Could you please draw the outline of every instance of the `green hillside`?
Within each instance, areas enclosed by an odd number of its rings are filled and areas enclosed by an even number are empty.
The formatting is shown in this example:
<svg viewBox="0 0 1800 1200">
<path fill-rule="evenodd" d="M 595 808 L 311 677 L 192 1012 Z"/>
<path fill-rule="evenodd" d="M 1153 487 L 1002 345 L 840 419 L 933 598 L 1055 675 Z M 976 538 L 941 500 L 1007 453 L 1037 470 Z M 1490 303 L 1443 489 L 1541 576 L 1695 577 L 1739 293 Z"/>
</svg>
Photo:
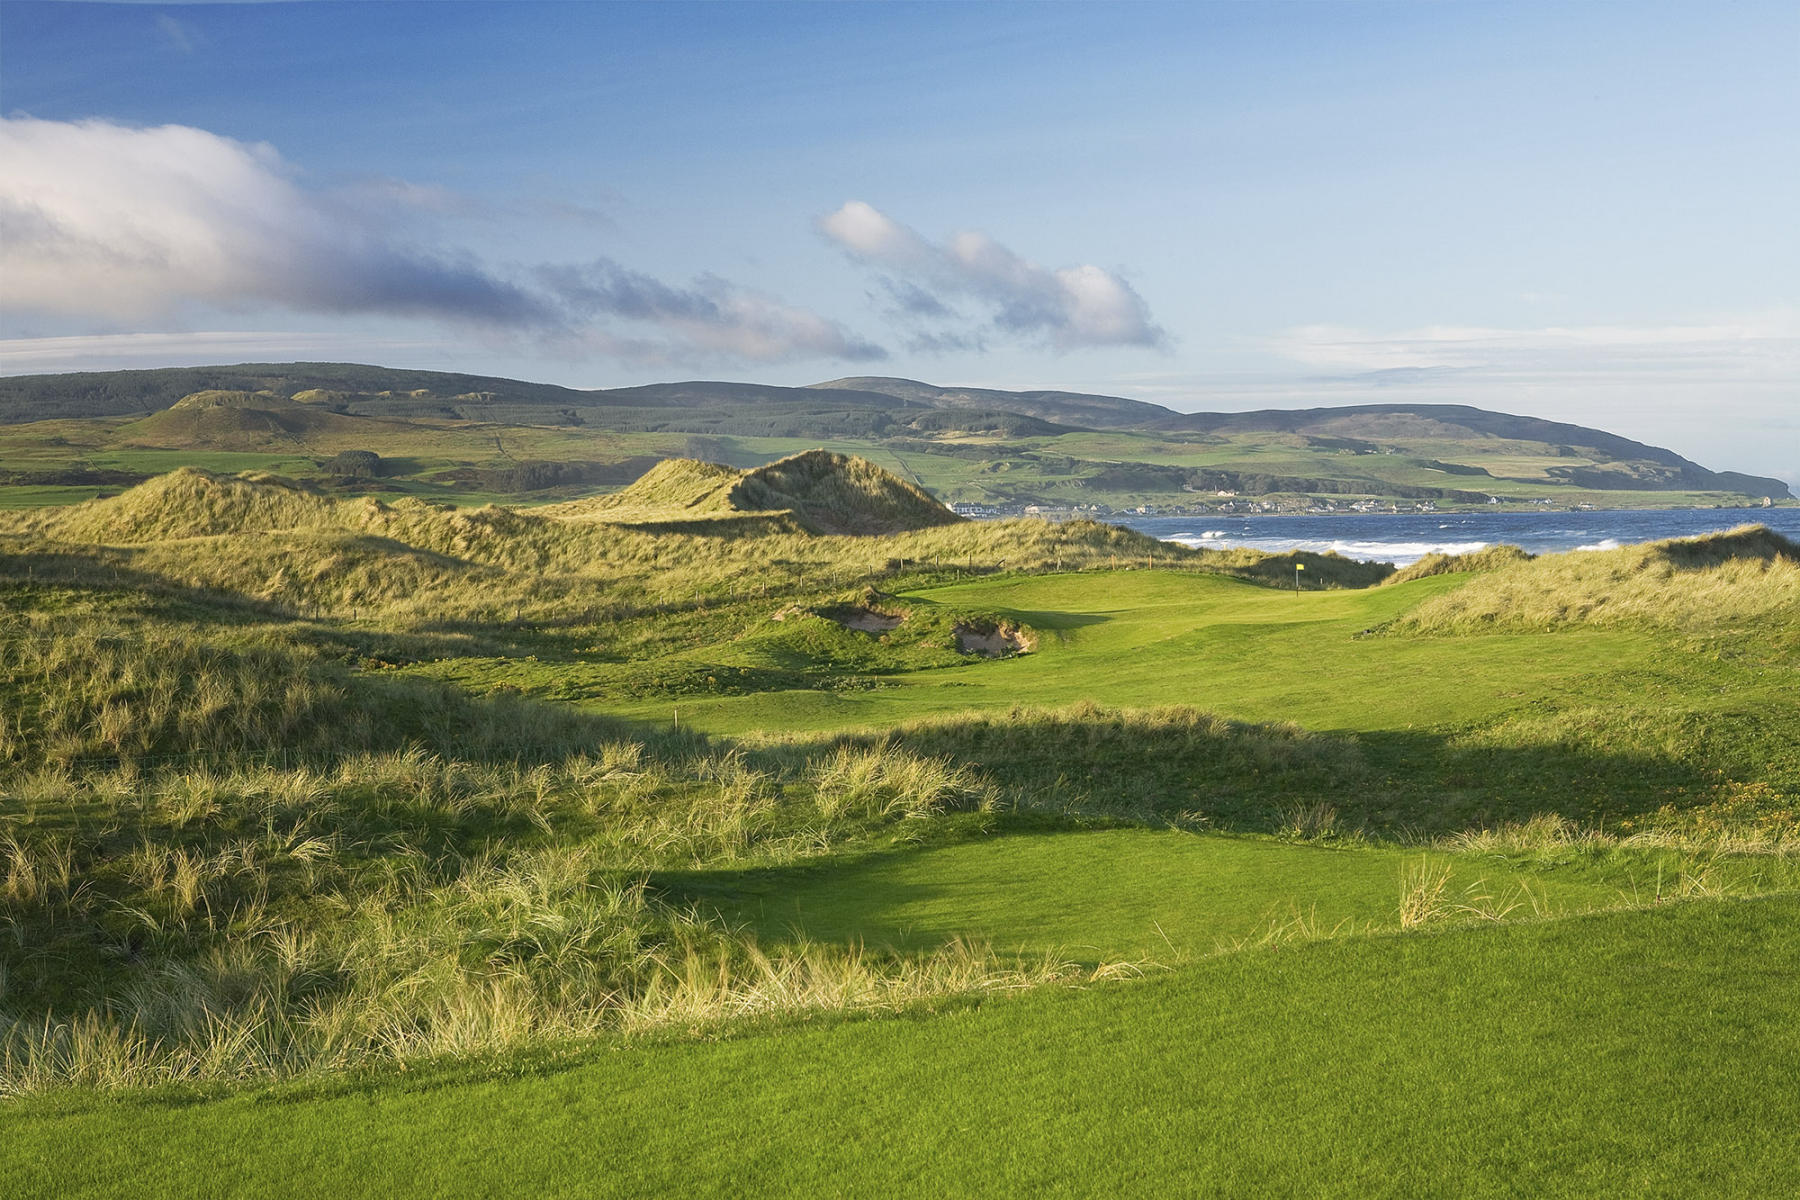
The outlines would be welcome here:
<svg viewBox="0 0 1800 1200">
<path fill-rule="evenodd" d="M 1306 511 L 1565 505 L 1620 507 L 1752 504 L 1790 497 L 1781 481 L 1707 469 L 1665 450 L 1583 427 L 1450 405 L 1399 405 L 1190 415 L 1118 397 L 946 387 L 900 379 L 861 376 L 803 388 L 706 381 L 587 391 L 497 379 L 340 364 L 250 364 L 228 367 L 0 378 L 0 451 L 5 457 L 0 503 L 13 505 L 85 498 L 178 465 L 278 471 L 364 492 L 396 492 L 476 503 L 492 499 L 562 500 L 615 490 L 664 457 L 688 457 L 750 469 L 815 447 L 865 458 L 944 500 L 1016 513 L 1030 507 L 1101 514 L 1142 507 L 1189 512 Z M 339 454 L 377 454 L 375 466 L 346 475 Z"/>
</svg>

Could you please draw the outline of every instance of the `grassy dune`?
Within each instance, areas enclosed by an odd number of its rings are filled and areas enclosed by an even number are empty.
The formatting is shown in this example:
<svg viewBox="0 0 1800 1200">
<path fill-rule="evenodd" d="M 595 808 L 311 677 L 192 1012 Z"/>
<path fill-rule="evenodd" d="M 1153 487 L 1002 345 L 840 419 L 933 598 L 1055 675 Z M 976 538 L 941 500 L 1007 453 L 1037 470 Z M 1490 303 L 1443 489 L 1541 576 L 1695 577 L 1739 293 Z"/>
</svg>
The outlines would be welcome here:
<svg viewBox="0 0 1800 1200">
<path fill-rule="evenodd" d="M 1094 523 L 958 522 L 860 537 L 817 534 L 816 502 L 847 528 L 906 512 L 900 482 L 816 458 L 761 481 L 783 504 L 636 525 L 598 504 L 537 513 L 339 499 L 282 480 L 178 472 L 108 501 L 0 518 L 0 1171 L 12 1194 L 267 1190 L 278 1181 L 332 1192 L 554 1190 L 583 1194 L 942 1191 L 978 1178 L 986 1191 L 1455 1195 L 1782 1191 L 1786 1094 L 1768 1099 L 1795 1047 L 1793 895 L 1800 891 L 1800 725 L 1794 547 L 1760 530 L 1598 554 L 1442 562 L 1375 588 L 1390 572 L 1315 556 L 1296 595 L 1291 557 L 1187 551 Z M 631 514 L 731 496 L 744 474 L 679 466 Z"/>
<path fill-rule="evenodd" d="M 1399 627 L 1410 633 L 1463 632 L 1496 627 L 1538 629 L 1574 626 L 1656 627 L 1688 630 L 1731 622 L 1766 621 L 1782 626 L 1800 609 L 1800 547 L 1761 526 L 1747 526 L 1725 533 L 1582 554 L 1556 555 L 1486 573 L 1455 591 L 1406 614 Z"/>
<path fill-rule="evenodd" d="M 13 564 L 30 570 L 27 555 L 46 554 L 45 577 L 82 580 L 130 568 L 151 580 L 243 596 L 339 618 L 365 619 L 384 627 L 509 621 L 562 626 L 656 607 L 690 609 L 756 596 L 804 596 L 909 578 L 1161 563 L 1252 577 L 1278 577 L 1296 558 L 1189 550 L 1097 522 L 934 523 L 878 537 L 819 538 L 789 515 L 756 513 L 695 521 L 606 523 L 589 510 L 456 509 L 419 500 L 337 499 L 285 479 L 255 475 L 226 476 L 190 469 L 163 475 L 114 498 L 59 509 L 0 513 L 0 537 Z M 855 526 L 894 520 L 895 505 L 861 503 L 867 488 L 854 480 L 839 488 L 816 486 L 808 503 L 841 502 L 829 519 Z M 1332 556 L 1304 556 L 1320 586 L 1362 586 L 1387 571 Z M 890 477 L 891 489 L 904 497 L 910 486 Z M 672 503 L 655 507 L 664 516 L 680 507 Z"/>
<path fill-rule="evenodd" d="M 814 449 L 742 472 L 718 464 L 676 459 L 666 460 L 618 493 L 550 508 L 545 515 L 645 524 L 742 513 L 787 513 L 803 528 L 814 533 L 867 535 L 900 532 L 958 523 L 957 517 L 923 490 L 863 458 Z"/>
</svg>

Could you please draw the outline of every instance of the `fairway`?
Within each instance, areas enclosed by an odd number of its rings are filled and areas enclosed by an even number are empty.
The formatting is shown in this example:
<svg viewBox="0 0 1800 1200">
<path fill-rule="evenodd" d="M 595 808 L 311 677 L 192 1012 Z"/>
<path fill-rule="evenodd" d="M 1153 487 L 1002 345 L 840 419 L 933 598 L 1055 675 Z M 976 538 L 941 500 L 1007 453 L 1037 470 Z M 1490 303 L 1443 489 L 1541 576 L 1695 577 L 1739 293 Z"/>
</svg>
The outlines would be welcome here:
<svg viewBox="0 0 1800 1200">
<path fill-rule="evenodd" d="M 879 689 L 853 692 L 766 692 L 748 696 L 683 700 L 682 720 L 696 728 L 729 733 L 755 729 L 824 729 L 879 726 L 926 714 L 1091 701 L 1125 707 L 1179 703 L 1249 721 L 1291 721 L 1319 730 L 1393 730 L 1491 717 L 1528 694 L 1566 701 L 1585 695 L 1604 673 L 1653 665 L 1659 657 L 1655 642 L 1631 631 L 1560 630 L 1551 646 L 1535 637 L 1469 637 L 1450 642 L 1367 637 L 1363 634 L 1459 581 L 1441 576 L 1389 588 L 1291 593 L 1204 574 L 1138 570 L 991 580 L 902 594 L 895 604 L 990 612 L 1040 632 L 1035 652 L 1005 661 L 882 677 Z M 669 705 L 627 704 L 608 709 L 652 722 L 668 719 Z M 743 660 L 710 648 L 700 654 L 729 663 Z"/>
<path fill-rule="evenodd" d="M 1552 916 L 1629 901 L 1630 893 L 1577 870 L 1535 872 L 1480 858 L 1375 847 L 1341 848 L 1178 832 L 1119 829 L 1092 832 L 1006 836 L 930 850 L 902 851 L 835 868 L 817 868 L 709 879 L 710 890 L 690 893 L 752 923 L 766 943 L 796 937 L 925 951 L 957 938 L 988 942 L 1008 954 L 1057 954 L 1092 966 L 1115 962 L 1180 963 L 1264 938 L 1341 936 L 1395 929 L 1409 871 L 1446 870 L 1446 895 L 1512 916 Z M 1446 915 L 1477 920 L 1472 911 Z"/>
<path fill-rule="evenodd" d="M 1779 1196 L 1800 1185 L 1800 992 L 1800 902 L 1788 899 L 1705 904 L 1412 938 L 1384 937 L 1252 952 L 1133 982 L 1043 992 L 910 1018 L 792 1027 L 719 1041 L 598 1049 L 577 1066 L 526 1069 L 522 1077 L 286 1089 L 197 1105 L 146 1100 L 28 1103 L 9 1112 L 0 1178 L 14 1197 L 369 1196 L 562 1196 L 1037 1195 L 1408 1197 Z"/>
</svg>

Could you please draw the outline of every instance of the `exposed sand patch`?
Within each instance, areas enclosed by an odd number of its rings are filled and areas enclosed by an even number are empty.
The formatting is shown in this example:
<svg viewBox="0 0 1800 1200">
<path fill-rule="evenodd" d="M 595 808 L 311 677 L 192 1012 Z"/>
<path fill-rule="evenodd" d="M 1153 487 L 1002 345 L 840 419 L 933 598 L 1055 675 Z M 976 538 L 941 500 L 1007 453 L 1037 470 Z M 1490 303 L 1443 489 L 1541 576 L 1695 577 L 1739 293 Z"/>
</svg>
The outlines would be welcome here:
<svg viewBox="0 0 1800 1200">
<path fill-rule="evenodd" d="M 955 629 L 957 647 L 962 653 L 997 658 L 1028 652 L 1035 649 L 1035 639 L 1022 629 L 999 625 L 991 630 L 982 630 L 970 625 L 958 625 Z"/>
<path fill-rule="evenodd" d="M 829 614 L 831 618 L 847 628 L 870 633 L 884 633 L 895 629 L 903 622 L 904 618 L 867 609 L 855 609 L 845 613 Z"/>
<path fill-rule="evenodd" d="M 889 632 L 901 625 L 905 619 L 904 615 L 894 615 L 863 607 L 822 610 L 809 609 L 798 606 L 791 606 L 774 614 L 772 620 L 781 621 L 804 615 L 815 615 L 835 622 L 849 629 L 874 634 L 881 634 Z"/>
</svg>

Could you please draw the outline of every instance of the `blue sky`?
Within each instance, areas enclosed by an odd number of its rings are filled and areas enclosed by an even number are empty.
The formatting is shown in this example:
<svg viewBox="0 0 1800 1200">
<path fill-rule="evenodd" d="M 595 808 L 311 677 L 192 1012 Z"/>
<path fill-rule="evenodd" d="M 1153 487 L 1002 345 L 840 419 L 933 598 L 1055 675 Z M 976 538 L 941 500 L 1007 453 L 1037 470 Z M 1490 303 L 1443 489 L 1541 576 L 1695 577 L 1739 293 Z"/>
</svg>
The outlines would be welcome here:
<svg viewBox="0 0 1800 1200">
<path fill-rule="evenodd" d="M 595 387 L 694 377 L 805 383 L 851 373 L 1126 394 L 1190 410 L 1402 401 L 1457 402 L 1596 425 L 1678 449 L 1710 466 L 1800 476 L 1800 10 L 1791 4 L 480 4 L 40 5 L 10 0 L 0 8 L 0 368 L 9 372 L 298 358 L 456 369 Z"/>
</svg>

